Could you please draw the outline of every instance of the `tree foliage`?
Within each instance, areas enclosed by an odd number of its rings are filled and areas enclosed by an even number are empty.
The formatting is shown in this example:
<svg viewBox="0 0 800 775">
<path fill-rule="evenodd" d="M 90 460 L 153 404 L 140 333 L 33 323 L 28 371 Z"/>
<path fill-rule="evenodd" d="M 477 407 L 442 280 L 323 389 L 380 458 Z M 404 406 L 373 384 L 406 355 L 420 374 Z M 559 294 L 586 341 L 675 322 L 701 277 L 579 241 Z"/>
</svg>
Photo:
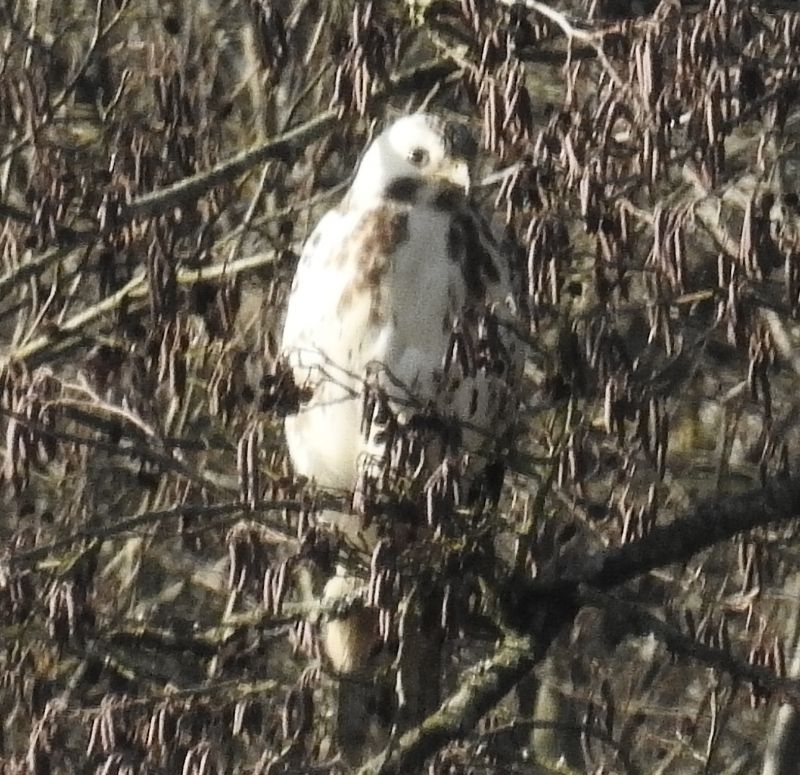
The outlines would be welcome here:
<svg viewBox="0 0 800 775">
<path fill-rule="evenodd" d="M 3 772 L 204 773 L 330 772 L 348 769 L 334 743 L 331 670 L 317 643 L 322 622 L 368 605 L 380 614 L 385 643 L 375 658 L 376 675 L 386 678 L 414 618 L 442 635 L 443 704 L 423 724 L 392 728 L 395 692 L 374 708 L 378 732 L 359 765 L 363 772 L 502 772 L 529 771 L 662 772 L 783 772 L 798 684 L 797 475 L 800 282 L 797 175 L 800 14 L 777 3 L 712 0 L 708 4 L 454 0 L 181 1 L 7 2 L 0 9 L 0 422 L 3 428 L 0 581 L 0 766 Z M 432 483 L 416 516 L 431 525 L 399 552 L 382 544 L 371 558 L 315 520 L 322 507 L 350 508 L 350 493 L 327 493 L 293 477 L 282 439 L 282 418 L 298 401 L 283 376 L 276 345 L 286 293 L 302 242 L 321 214 L 338 200 L 365 144 L 386 118 L 425 106 L 467 123 L 483 147 L 474 196 L 505 231 L 527 289 L 529 328 L 515 332 L 530 348 L 522 416 L 499 508 L 461 509 L 447 482 Z M 365 583 L 334 605 L 301 594 L 306 571 L 327 574 L 338 557 Z M 380 497 L 368 509 L 378 524 L 390 518 Z"/>
</svg>

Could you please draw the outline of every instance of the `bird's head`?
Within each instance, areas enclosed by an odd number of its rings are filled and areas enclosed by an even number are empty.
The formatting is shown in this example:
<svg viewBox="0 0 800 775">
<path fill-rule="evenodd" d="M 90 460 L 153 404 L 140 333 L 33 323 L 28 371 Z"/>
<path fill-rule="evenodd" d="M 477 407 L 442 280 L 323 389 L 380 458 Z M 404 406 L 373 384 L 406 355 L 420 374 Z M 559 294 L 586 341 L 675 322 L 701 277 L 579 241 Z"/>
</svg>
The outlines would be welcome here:
<svg viewBox="0 0 800 775">
<path fill-rule="evenodd" d="M 423 113 L 417 113 L 399 118 L 388 126 L 370 145 L 360 163 L 353 185 L 353 195 L 359 198 L 380 195 L 397 179 L 419 180 L 426 183 L 442 183 L 459 188 L 467 194 L 470 183 L 470 165 L 476 154 L 476 144 L 465 126 L 446 122 L 437 116 Z"/>
</svg>

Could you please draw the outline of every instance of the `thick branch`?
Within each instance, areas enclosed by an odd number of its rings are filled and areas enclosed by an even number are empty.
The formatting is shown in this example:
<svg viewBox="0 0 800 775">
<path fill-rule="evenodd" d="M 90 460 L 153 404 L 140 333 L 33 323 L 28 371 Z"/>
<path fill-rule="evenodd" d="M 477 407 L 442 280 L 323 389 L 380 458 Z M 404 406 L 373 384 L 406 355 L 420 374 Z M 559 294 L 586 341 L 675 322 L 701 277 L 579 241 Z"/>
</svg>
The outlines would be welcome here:
<svg viewBox="0 0 800 775">
<path fill-rule="evenodd" d="M 222 162 L 215 167 L 179 181 L 172 185 L 147 194 L 130 203 L 123 214 L 125 220 L 156 214 L 180 202 L 197 199 L 214 187 L 231 180 L 253 167 L 267 160 L 287 158 L 330 130 L 339 120 L 338 110 L 329 109 L 310 120 L 278 136 L 245 150 Z M 450 74 L 455 68 L 454 64 L 437 60 L 398 74 L 390 80 L 390 84 L 381 96 L 398 96 L 410 90 L 415 90 L 431 79 L 437 80 Z"/>
<path fill-rule="evenodd" d="M 370 759 L 359 771 L 359 775 L 384 775 L 412 772 L 419 770 L 426 758 L 444 746 L 450 740 L 461 737 L 472 729 L 481 717 L 489 710 L 528 673 L 535 663 L 535 651 L 532 637 L 508 637 L 488 662 L 480 663 L 466 672 L 461 683 L 461 688 L 420 725 L 405 733 L 393 748 Z"/>
<path fill-rule="evenodd" d="M 80 333 L 91 323 L 117 309 L 128 299 L 145 297 L 148 291 L 146 274 L 139 273 L 121 288 L 90 307 L 76 314 L 60 326 L 55 332 L 44 334 L 6 353 L 8 360 L 25 360 L 40 354 L 56 344 Z M 220 262 L 198 270 L 179 269 L 176 279 L 179 285 L 191 285 L 200 281 L 208 281 L 231 277 L 237 274 L 259 268 L 275 262 L 276 257 L 272 252 L 260 253 L 229 262 Z M 0 289 L 4 279 L 0 278 Z"/>
<path fill-rule="evenodd" d="M 473 728 L 482 715 L 495 705 L 542 658 L 556 634 L 571 621 L 579 607 L 591 602 L 592 588 L 609 589 L 653 569 L 689 559 L 700 551 L 743 532 L 795 518 L 800 511 L 800 479 L 775 480 L 764 488 L 718 500 L 701 503 L 691 515 L 655 529 L 646 538 L 609 551 L 571 577 L 548 582 L 531 582 L 519 593 L 520 579 L 513 580 L 506 590 L 508 618 L 521 633 L 535 633 L 506 640 L 489 663 L 468 672 L 461 688 L 419 726 L 406 733 L 392 750 L 371 760 L 361 769 L 361 775 L 367 775 L 413 771 L 430 755 L 452 740 L 461 738 Z M 767 670 L 750 666 L 716 649 L 711 649 L 687 638 L 653 616 L 641 626 L 651 628 L 672 648 L 683 654 L 717 666 L 768 690 L 792 696 L 800 691 L 795 683 L 781 680 Z"/>
<path fill-rule="evenodd" d="M 800 680 L 793 678 L 781 678 L 767 667 L 751 664 L 735 657 L 730 651 L 706 645 L 693 638 L 648 612 L 640 606 L 584 587 L 578 596 L 582 604 L 602 608 L 616 618 L 623 619 L 631 630 L 643 635 L 652 634 L 674 654 L 684 658 L 696 660 L 710 667 L 723 671 L 733 678 L 750 683 L 772 694 L 800 704 Z"/>
<path fill-rule="evenodd" d="M 575 601 L 579 585 L 584 584 L 600 589 L 610 589 L 657 568 L 688 560 L 699 552 L 749 530 L 788 521 L 800 515 L 800 478 L 781 478 L 770 482 L 766 487 L 715 500 L 700 502 L 692 514 L 656 528 L 644 539 L 610 549 L 588 562 L 571 574 L 555 580 L 530 582 L 520 594 L 520 582 L 516 579 L 508 588 L 508 617 L 522 631 L 529 631 L 534 613 L 544 600 L 556 598 Z"/>
<path fill-rule="evenodd" d="M 190 201 L 197 199 L 214 187 L 230 181 L 247 171 L 253 166 L 271 159 L 287 158 L 294 150 L 320 137 L 333 126 L 337 118 L 337 112 L 331 108 L 313 119 L 279 136 L 247 149 L 222 162 L 213 168 L 182 179 L 171 185 L 146 194 L 131 202 L 125 210 L 123 217 L 127 220 L 155 215 L 181 202 Z"/>
<path fill-rule="evenodd" d="M 5 299 L 14 288 L 22 284 L 31 278 L 41 275 L 51 267 L 66 259 L 77 247 L 88 244 L 94 237 L 81 233 L 74 243 L 70 237 L 67 246 L 50 248 L 43 253 L 23 263 L 0 276 L 0 298 Z"/>
<path fill-rule="evenodd" d="M 88 242 L 95 238 L 94 232 L 81 231 L 65 225 L 59 224 L 55 224 L 55 234 L 58 241 L 65 244 L 64 248 L 81 241 Z M 0 202 L 0 217 L 7 218 L 22 224 L 30 224 L 33 220 L 33 214 L 8 203 Z"/>
<path fill-rule="evenodd" d="M 699 552 L 755 528 L 786 522 L 800 515 L 800 478 L 780 478 L 772 481 L 765 487 L 715 500 L 707 500 L 698 504 L 693 514 L 666 525 L 657 527 L 644 539 L 610 550 L 602 559 L 601 567 L 594 571 L 588 568 L 582 580 L 601 589 L 609 589 L 651 570 L 674 563 L 686 561 Z"/>
</svg>

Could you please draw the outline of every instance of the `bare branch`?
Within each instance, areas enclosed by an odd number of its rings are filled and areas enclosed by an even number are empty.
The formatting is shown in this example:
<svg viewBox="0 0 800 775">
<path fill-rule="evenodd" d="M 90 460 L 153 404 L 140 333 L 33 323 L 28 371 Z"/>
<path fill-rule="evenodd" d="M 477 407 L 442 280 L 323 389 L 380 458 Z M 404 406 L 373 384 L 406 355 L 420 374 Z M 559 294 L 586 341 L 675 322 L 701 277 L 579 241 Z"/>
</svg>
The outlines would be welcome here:
<svg viewBox="0 0 800 775">
<path fill-rule="evenodd" d="M 147 294 L 147 280 L 145 274 L 139 273 L 121 288 L 90 307 L 76 314 L 58 327 L 57 331 L 42 335 L 21 346 L 8 350 L 3 357 L 8 360 L 25 360 L 41 355 L 49 349 L 83 332 L 88 325 L 116 310 L 128 299 L 144 298 Z M 177 282 L 182 285 L 191 285 L 197 282 L 219 280 L 269 265 L 277 260 L 272 251 L 245 257 L 232 262 L 221 262 L 202 269 L 194 270 L 180 269 L 177 274 Z M 49 261 L 55 260 L 51 255 Z"/>
<path fill-rule="evenodd" d="M 251 509 L 238 500 L 206 506 L 200 506 L 196 504 L 182 505 L 167 509 L 152 511 L 124 518 L 108 525 L 78 530 L 67 536 L 49 544 L 40 546 L 28 551 L 8 554 L 3 560 L 13 567 L 29 567 L 56 552 L 86 541 L 100 541 L 135 531 L 142 528 L 152 528 L 164 522 L 171 523 L 183 517 L 203 518 L 209 520 L 226 520 L 239 517 L 245 514 L 252 515 L 287 509 L 298 510 L 306 505 L 296 500 L 276 500 L 259 503 L 257 509 Z M 337 506 L 341 506 L 341 501 L 334 499 L 324 499 L 320 501 L 320 508 Z M 285 535 L 276 533 L 280 540 L 285 540 Z"/>
<path fill-rule="evenodd" d="M 528 673 L 535 663 L 535 645 L 533 639 L 528 637 L 509 636 L 501 644 L 491 659 L 468 670 L 459 682 L 461 688 L 443 703 L 440 708 L 420 725 L 407 732 L 391 747 L 369 760 L 359 771 L 359 775 L 387 775 L 411 772 L 421 768 L 426 758 L 451 740 L 460 738 L 473 728 L 481 717 L 489 710 Z"/>
<path fill-rule="evenodd" d="M 692 659 L 724 672 L 734 679 L 748 682 L 769 693 L 795 703 L 800 702 L 800 679 L 780 677 L 767 667 L 751 664 L 735 657 L 731 652 L 701 643 L 646 611 L 643 607 L 584 586 L 579 593 L 581 604 L 602 608 L 613 616 L 624 620 L 632 632 L 647 635 L 651 633 L 673 653 L 685 659 Z"/>
<path fill-rule="evenodd" d="M 277 136 L 235 155 L 211 169 L 181 180 L 172 185 L 138 198 L 127 206 L 122 216 L 125 220 L 156 214 L 179 203 L 198 198 L 215 186 L 228 182 L 256 165 L 268 160 L 288 158 L 293 153 L 319 137 L 332 128 L 338 119 L 338 110 L 330 109 L 320 113 L 312 119 Z M 403 94 L 405 90 L 427 79 L 440 77 L 451 72 L 456 65 L 437 60 L 424 63 L 408 71 L 400 72 L 390 80 L 390 86 L 383 96 Z"/>
</svg>

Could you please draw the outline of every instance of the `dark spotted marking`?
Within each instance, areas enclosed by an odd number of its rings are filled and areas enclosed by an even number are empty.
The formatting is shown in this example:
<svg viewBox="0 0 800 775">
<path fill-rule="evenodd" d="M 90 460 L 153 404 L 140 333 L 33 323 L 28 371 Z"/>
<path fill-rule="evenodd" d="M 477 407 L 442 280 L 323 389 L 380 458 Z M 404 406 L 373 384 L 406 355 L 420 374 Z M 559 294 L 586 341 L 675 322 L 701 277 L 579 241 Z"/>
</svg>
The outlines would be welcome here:
<svg viewBox="0 0 800 775">
<path fill-rule="evenodd" d="M 499 281 L 500 275 L 491 254 L 487 249 L 482 241 L 478 226 L 473 218 L 467 214 L 463 212 L 453 216 L 448 234 L 448 254 L 451 260 L 460 262 L 468 293 L 471 298 L 482 300 L 486 294 L 486 280 L 493 283 Z"/>
<path fill-rule="evenodd" d="M 390 255 L 403 243 L 409 240 L 409 217 L 407 212 L 400 212 L 393 208 L 384 206 L 370 211 L 361 221 L 358 231 L 359 238 L 354 247 L 359 253 L 359 261 L 364 269 L 365 286 L 370 286 L 380 282 L 389 264 Z"/>
<path fill-rule="evenodd" d="M 454 213 L 461 209 L 465 202 L 465 194 L 463 190 L 455 186 L 445 185 L 438 187 L 432 201 L 433 207 L 438 210 L 449 213 Z"/>
<path fill-rule="evenodd" d="M 385 193 L 386 198 L 394 201 L 409 204 L 416 204 L 418 193 L 424 184 L 422 180 L 409 177 L 400 177 L 392 181 L 387 187 Z"/>
</svg>

